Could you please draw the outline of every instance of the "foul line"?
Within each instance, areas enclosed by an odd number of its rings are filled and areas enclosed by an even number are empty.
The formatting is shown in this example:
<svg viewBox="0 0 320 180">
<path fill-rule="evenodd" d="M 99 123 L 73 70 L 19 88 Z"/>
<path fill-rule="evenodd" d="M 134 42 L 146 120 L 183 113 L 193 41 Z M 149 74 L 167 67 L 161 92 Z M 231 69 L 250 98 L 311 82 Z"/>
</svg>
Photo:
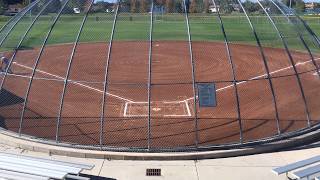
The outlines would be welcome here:
<svg viewBox="0 0 320 180">
<path fill-rule="evenodd" d="M 90 89 L 103 94 L 104 92 L 104 91 L 98 89 L 84 84 L 72 81 L 69 81 L 72 83 L 80 86 L 84 88 Z M 63 77 L 52 74 L 38 69 L 36 69 L 37 72 L 51 76 L 52 76 L 59 79 L 66 80 Z M 106 92 L 105 93 L 108 95 L 125 101 L 130 102 L 134 102 L 134 101 L 124 98 L 120 96 L 116 95 Z M 28 66 L 23 65 L 16 62 L 13 62 L 13 64 L 14 64 L 21 67 L 32 70 L 34 69 Z"/>
<path fill-rule="evenodd" d="M 254 80 L 267 76 L 268 74 L 262 74 L 264 75 L 260 75 L 249 79 L 250 80 L 242 81 L 235 84 L 237 85 L 249 82 L 249 81 Z M 283 68 L 269 73 L 270 76 L 271 75 L 282 71 L 286 71 L 285 70 L 293 68 L 293 66 L 290 66 Z M 231 84 L 233 85 L 229 85 L 218 89 L 215 91 L 218 92 L 232 87 L 235 85 Z M 312 60 L 310 60 L 303 62 L 299 62 L 294 65 L 295 67 L 298 66 L 306 64 L 310 62 L 312 62 Z M 195 98 L 193 97 L 192 97 L 188 99 L 183 100 L 185 101 L 189 101 Z M 320 60 L 320 58 L 317 58 L 313 60 L 317 61 L 315 60 Z"/>
<path fill-rule="evenodd" d="M 70 80 L 71 83 L 79 86 L 85 88 L 101 93 L 105 93 L 110 96 L 126 101 L 123 116 L 126 117 L 133 117 L 138 116 L 140 117 L 144 115 L 127 115 L 128 105 L 130 103 L 136 104 L 143 103 L 148 103 L 146 102 L 135 102 L 131 100 L 117 95 L 102 91 L 102 90 L 93 87 L 77 82 Z M 190 100 L 194 99 L 194 97 L 192 97 L 181 101 L 167 101 L 164 103 L 185 103 L 187 111 L 187 115 L 164 115 L 167 116 L 192 116 L 188 102 Z M 267 72 L 266 74 L 261 75 L 248 79 L 250 80 L 242 81 L 235 84 L 238 85 L 246 83 L 252 80 L 254 80 L 267 76 Z M 56 75 L 37 69 L 36 70 L 36 71 L 65 81 L 63 77 Z M 286 67 L 269 73 L 269 74 L 270 75 L 283 71 L 293 68 L 292 64 L 291 66 Z M 13 64 L 27 69 L 34 70 L 31 67 L 17 63 L 18 62 L 13 62 Z M 233 84 L 217 89 L 216 92 L 222 91 L 230 88 L 234 86 Z M 295 67 L 306 64 L 312 62 L 312 60 L 309 60 L 304 62 L 300 62 L 294 65 Z M 320 60 L 320 58 L 316 58 L 313 60 Z"/>
</svg>

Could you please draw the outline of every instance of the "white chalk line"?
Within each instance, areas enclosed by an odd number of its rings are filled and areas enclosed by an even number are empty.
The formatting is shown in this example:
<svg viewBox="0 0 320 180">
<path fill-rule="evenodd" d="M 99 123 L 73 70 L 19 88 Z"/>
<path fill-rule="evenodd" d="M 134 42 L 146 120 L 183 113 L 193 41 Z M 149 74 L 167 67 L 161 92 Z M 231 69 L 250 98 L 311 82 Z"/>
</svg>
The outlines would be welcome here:
<svg viewBox="0 0 320 180">
<path fill-rule="evenodd" d="M 72 83 L 82 87 L 85 88 L 98 92 L 104 94 L 102 93 L 106 93 L 105 92 L 101 90 L 84 84 L 72 81 L 69 81 Z M 64 80 L 64 78 L 63 77 L 52 74 L 38 69 L 35 70 L 38 72 L 44 74 L 60 79 Z M 126 98 L 106 92 L 107 95 L 129 102 L 135 102 Z M 32 70 L 34 69 L 28 66 L 23 65 L 16 62 L 13 62 L 13 64 L 14 64 L 21 67 Z"/>
<path fill-rule="evenodd" d="M 185 114 L 170 114 L 162 115 L 165 117 L 191 117 L 192 115 L 190 109 L 190 108 L 187 101 L 179 102 L 181 101 L 164 101 L 163 104 L 179 104 L 183 103 L 183 110 Z M 124 117 L 146 117 L 149 115 L 147 114 L 135 114 L 133 115 L 129 113 L 130 114 L 127 114 L 128 108 L 129 105 L 130 107 L 130 104 L 146 104 L 147 107 L 148 103 L 149 102 L 126 102 L 123 114 Z M 187 109 L 187 112 L 184 110 Z"/>
<path fill-rule="evenodd" d="M 164 117 L 191 117 L 192 115 L 187 101 L 182 101 L 186 104 L 184 106 L 187 110 L 187 114 L 179 115 L 175 114 L 169 115 L 164 115 Z M 169 101 L 163 103 L 165 103 L 170 104 L 168 103 L 174 104 L 178 104 L 182 102 L 173 101 L 167 102 Z M 184 113 L 186 113 L 185 110 L 184 108 Z"/>
<path fill-rule="evenodd" d="M 250 80 L 244 81 L 242 81 L 235 84 L 238 85 L 249 82 L 249 81 L 258 79 L 263 77 L 268 76 L 267 72 L 266 74 L 261 75 L 248 79 Z M 280 72 L 293 68 L 292 64 L 291 66 L 286 67 L 275 71 L 273 71 L 269 73 L 270 75 Z M 312 60 L 310 60 L 303 62 L 299 62 L 295 64 L 295 67 L 298 66 L 306 64 L 312 62 Z M 235 85 L 232 85 L 234 84 L 230 85 L 217 89 L 216 92 L 218 92 L 232 87 Z M 183 100 L 185 101 L 189 101 L 195 98 L 193 97 Z M 316 58 L 313 60 L 320 60 L 320 58 Z"/>
<path fill-rule="evenodd" d="M 123 116 L 126 117 L 135 117 L 148 116 L 146 115 L 127 115 L 128 105 L 130 103 L 136 104 L 143 103 L 149 103 L 147 102 L 136 102 L 132 100 L 116 95 L 106 92 L 107 95 L 126 101 Z M 178 104 L 181 103 L 185 103 L 188 114 L 186 115 L 163 115 L 166 117 L 179 117 L 179 116 L 183 117 L 188 116 L 192 116 L 188 102 L 190 100 L 194 99 L 194 97 L 193 97 L 180 101 L 166 101 L 163 103 L 174 103 Z M 70 82 L 72 83 L 88 89 L 93 90 L 100 93 L 104 93 L 104 91 L 92 87 L 84 84 L 72 81 Z M 261 78 L 267 76 L 268 74 L 264 74 L 249 79 L 249 80 L 236 83 L 238 85 L 249 82 L 251 80 L 253 80 Z M 38 69 L 36 71 L 56 78 L 64 80 L 64 78 Z M 278 70 L 270 72 L 270 75 L 287 70 L 293 68 L 293 66 L 287 66 L 289 67 L 282 68 Z M 216 92 L 222 91 L 230 88 L 234 86 L 235 85 L 230 85 L 223 87 L 216 90 Z M 303 62 L 299 62 L 295 64 L 296 67 L 302 65 L 312 62 L 312 60 L 310 60 Z M 12 62 L 15 64 L 21 67 L 23 67 L 27 69 L 33 70 L 33 68 L 20 64 L 16 62 Z M 320 60 L 320 58 L 316 58 L 313 60 Z M 317 76 L 317 73 L 312 74 Z"/>
<path fill-rule="evenodd" d="M 123 117 L 127 117 L 127 112 L 128 102 L 126 102 L 125 105 L 123 115 Z"/>
<path fill-rule="evenodd" d="M 192 116 L 188 102 L 188 101 L 185 100 L 186 106 L 188 112 L 188 116 Z"/>
</svg>

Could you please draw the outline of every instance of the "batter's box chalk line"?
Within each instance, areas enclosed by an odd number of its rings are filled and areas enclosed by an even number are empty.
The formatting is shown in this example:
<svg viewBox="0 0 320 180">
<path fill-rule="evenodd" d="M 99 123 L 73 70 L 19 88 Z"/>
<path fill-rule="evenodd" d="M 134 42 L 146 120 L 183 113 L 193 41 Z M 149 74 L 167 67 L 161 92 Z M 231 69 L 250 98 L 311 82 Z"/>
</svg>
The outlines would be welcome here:
<svg viewBox="0 0 320 180">
<path fill-rule="evenodd" d="M 163 117 L 190 117 L 192 116 L 189 104 L 187 100 L 183 100 L 185 101 L 159 101 L 151 102 L 150 106 L 151 108 L 151 112 L 152 116 Z M 147 117 L 148 115 L 149 106 L 148 102 L 126 102 L 125 105 L 123 115 L 125 117 Z"/>
</svg>

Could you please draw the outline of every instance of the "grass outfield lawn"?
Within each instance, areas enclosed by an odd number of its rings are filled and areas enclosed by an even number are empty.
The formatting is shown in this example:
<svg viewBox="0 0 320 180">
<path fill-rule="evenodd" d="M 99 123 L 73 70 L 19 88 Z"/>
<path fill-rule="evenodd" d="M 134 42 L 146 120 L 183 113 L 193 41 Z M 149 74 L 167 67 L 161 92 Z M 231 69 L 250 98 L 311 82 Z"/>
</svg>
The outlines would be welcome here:
<svg viewBox="0 0 320 180">
<path fill-rule="evenodd" d="M 308 23 L 309 25 L 312 29 L 317 35 L 319 38 L 320 36 L 320 23 Z"/>
<path fill-rule="evenodd" d="M 141 40 L 145 41 L 149 40 L 150 14 L 129 16 L 128 14 L 119 14 L 115 33 L 114 40 Z M 186 23 L 183 14 L 171 16 L 156 16 L 154 19 L 153 40 L 188 40 L 188 36 L 186 27 Z M 224 39 L 219 23 L 215 15 L 210 16 L 190 16 L 190 25 L 192 41 L 223 41 Z M 100 16 L 92 15 L 89 16 L 82 33 L 80 37 L 80 42 L 95 42 L 100 41 L 105 42 L 109 41 L 113 21 L 113 15 Z M 222 18 L 228 38 L 230 42 L 256 45 L 256 41 L 248 23 L 244 16 L 223 16 Z M 70 43 L 74 42 L 82 20 L 82 16 L 62 16 L 53 30 L 48 42 L 50 44 Z M 283 47 L 282 43 L 279 39 L 276 32 L 267 17 L 256 16 L 251 18 L 263 46 L 274 47 Z M 46 34 L 50 26 L 50 21 L 54 18 L 50 16 L 46 16 L 39 19 L 30 32 L 27 38 L 23 43 L 23 47 L 33 47 L 41 45 Z M 293 30 L 291 25 L 283 18 L 277 18 L 276 22 L 280 30 L 287 39 L 288 43 L 292 49 L 305 50 L 297 37 L 297 33 Z M 24 33 L 31 21 L 30 19 L 26 18 L 14 28 L 14 31 L 4 43 L 2 49 L 6 49 L 15 47 Z M 320 35 L 320 20 L 317 18 L 308 18 L 307 21 L 316 34 Z M 306 40 L 310 40 L 309 35 L 305 34 Z M 319 48 L 313 48 L 313 50 L 319 52 Z M 1 26 L 5 23 L 1 21 Z"/>
</svg>

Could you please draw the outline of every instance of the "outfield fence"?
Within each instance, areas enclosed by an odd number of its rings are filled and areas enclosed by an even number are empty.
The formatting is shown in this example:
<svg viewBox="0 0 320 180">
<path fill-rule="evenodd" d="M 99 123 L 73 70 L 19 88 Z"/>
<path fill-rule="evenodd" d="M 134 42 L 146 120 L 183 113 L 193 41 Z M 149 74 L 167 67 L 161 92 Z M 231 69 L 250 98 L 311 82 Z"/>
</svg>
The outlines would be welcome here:
<svg viewBox="0 0 320 180">
<path fill-rule="evenodd" d="M 202 14 L 190 14 L 189 16 L 190 20 L 194 21 L 198 21 L 200 23 L 218 23 L 212 20 L 212 18 L 217 16 L 214 14 L 210 14 L 206 15 Z M 150 14 L 146 13 L 144 14 L 132 13 L 128 13 L 121 16 L 120 19 L 128 21 L 147 21 Z M 184 21 L 184 18 L 177 14 L 171 13 L 173 14 L 155 14 L 154 16 L 156 21 Z M 88 18 L 94 21 L 113 21 L 113 16 L 111 13 L 105 14 L 98 13 L 96 14 L 90 14 Z M 234 23 L 247 23 L 245 16 L 229 15 L 221 15 L 221 17 Z M 320 24 L 320 17 L 315 17 L 301 16 L 303 20 L 310 24 Z M 61 15 L 61 21 L 65 21 L 69 22 L 73 20 L 78 20 L 80 15 Z M 266 21 L 265 16 L 260 16 L 254 15 L 250 18 L 257 23 L 265 23 Z M 49 15 L 44 15 L 39 18 L 39 21 L 49 21 L 54 19 L 55 15 L 53 14 L 47 14 Z M 0 22 L 6 22 L 13 17 L 5 16 L 0 16 Z M 273 16 L 273 18 L 277 18 L 281 19 L 284 16 Z M 29 16 L 30 19 L 34 19 L 35 15 L 31 15 L 33 16 Z M 283 22 L 286 23 L 288 22 Z"/>
</svg>

